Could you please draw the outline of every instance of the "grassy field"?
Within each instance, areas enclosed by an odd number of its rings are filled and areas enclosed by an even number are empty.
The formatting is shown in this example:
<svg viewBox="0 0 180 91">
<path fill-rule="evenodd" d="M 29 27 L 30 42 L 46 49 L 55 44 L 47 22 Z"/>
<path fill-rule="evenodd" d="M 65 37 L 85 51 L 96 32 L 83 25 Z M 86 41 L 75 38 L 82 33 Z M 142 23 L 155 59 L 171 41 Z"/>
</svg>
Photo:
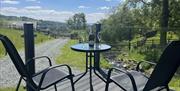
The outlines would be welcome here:
<svg viewBox="0 0 180 91">
<path fill-rule="evenodd" d="M 9 37 L 9 38 L 14 44 L 17 49 L 20 49 L 24 47 L 24 38 L 20 36 L 23 35 L 23 31 L 19 30 L 9 29 L 0 28 L 0 34 L 5 35 L 8 37 Z M 50 36 L 46 36 L 40 33 L 34 33 L 38 36 L 36 37 L 35 38 L 35 42 L 36 44 L 41 43 L 48 40 L 52 39 Z M 1 42 L 0 43 L 0 51 L 1 49 L 0 53 L 0 57 L 2 57 L 5 53 L 4 48 Z"/>
<path fill-rule="evenodd" d="M 61 50 L 61 54 L 58 58 L 57 56 L 57 61 L 55 61 L 59 64 L 67 64 L 71 66 L 72 67 L 79 68 L 77 69 L 83 70 L 85 67 L 85 59 L 86 61 L 85 55 L 86 57 L 85 53 L 81 52 L 79 52 L 71 50 L 70 46 L 74 45 L 75 44 L 79 42 L 76 40 L 70 40 Z M 101 56 L 101 65 L 104 69 L 105 68 L 111 67 L 110 66 L 106 60 Z"/>
<path fill-rule="evenodd" d="M 170 88 L 174 89 L 176 91 L 180 91 L 180 75 L 175 75 L 169 84 L 170 86 Z"/>
<path fill-rule="evenodd" d="M 7 88 L 0 88 L 0 91 L 15 91 L 16 89 L 17 88 L 9 87 Z M 22 87 L 21 88 L 20 86 L 19 91 L 25 91 L 27 90 Z"/>
<path fill-rule="evenodd" d="M 79 42 L 75 40 L 71 40 L 61 49 L 61 53 L 59 57 L 57 57 L 56 62 L 59 64 L 67 64 L 71 66 L 71 67 L 75 67 L 80 68 L 80 69 L 85 68 L 85 54 L 80 52 L 78 52 L 71 50 L 70 46 Z"/>
</svg>

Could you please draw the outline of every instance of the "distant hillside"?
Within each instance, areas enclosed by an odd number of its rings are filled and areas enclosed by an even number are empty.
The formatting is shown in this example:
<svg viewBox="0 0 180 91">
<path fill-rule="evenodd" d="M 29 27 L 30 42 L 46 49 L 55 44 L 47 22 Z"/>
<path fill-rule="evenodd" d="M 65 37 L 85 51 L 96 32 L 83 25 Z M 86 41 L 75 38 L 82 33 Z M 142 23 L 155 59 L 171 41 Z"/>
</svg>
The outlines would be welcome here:
<svg viewBox="0 0 180 91">
<path fill-rule="evenodd" d="M 22 17 L 13 16 L 9 16 L 1 15 L 0 13 L 0 26 L 3 27 L 1 26 L 5 27 L 16 28 L 20 29 L 18 28 L 22 28 L 23 23 L 27 22 L 31 22 L 34 23 L 34 24 L 37 29 L 37 30 L 44 31 L 44 30 L 51 31 L 63 31 L 67 30 L 67 25 L 65 23 L 50 21 L 43 20 L 39 20 L 27 17 L 22 16 Z"/>
<path fill-rule="evenodd" d="M 9 16 L 1 15 L 0 13 L 0 20 L 14 21 L 39 21 L 37 20 L 32 18 L 24 17 L 19 17 L 13 16 Z"/>
</svg>

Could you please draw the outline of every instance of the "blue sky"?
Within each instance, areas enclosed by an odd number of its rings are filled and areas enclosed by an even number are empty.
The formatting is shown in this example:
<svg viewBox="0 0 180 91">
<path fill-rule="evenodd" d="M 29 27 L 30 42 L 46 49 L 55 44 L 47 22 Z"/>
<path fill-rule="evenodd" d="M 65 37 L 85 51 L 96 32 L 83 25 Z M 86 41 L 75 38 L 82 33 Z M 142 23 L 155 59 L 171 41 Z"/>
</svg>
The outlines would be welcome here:
<svg viewBox="0 0 180 91">
<path fill-rule="evenodd" d="M 71 17 L 76 13 L 82 12 L 86 14 L 86 18 L 88 23 L 94 23 L 101 19 L 106 18 L 108 13 L 112 7 L 114 7 L 118 5 L 125 0 L 0 0 L 0 14 L 2 14 L 12 16 L 25 16 L 33 18 L 47 20 L 64 22 L 70 17 Z"/>
</svg>

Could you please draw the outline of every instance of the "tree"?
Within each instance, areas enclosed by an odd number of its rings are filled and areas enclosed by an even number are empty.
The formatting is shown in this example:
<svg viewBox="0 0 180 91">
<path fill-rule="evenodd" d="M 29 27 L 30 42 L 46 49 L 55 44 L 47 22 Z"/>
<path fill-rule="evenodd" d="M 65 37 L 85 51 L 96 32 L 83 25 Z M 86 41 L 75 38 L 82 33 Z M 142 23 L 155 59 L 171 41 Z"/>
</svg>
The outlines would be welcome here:
<svg viewBox="0 0 180 91">
<path fill-rule="evenodd" d="M 70 29 L 74 29 L 74 22 L 72 18 L 70 18 L 67 20 L 67 24 Z"/>
<path fill-rule="evenodd" d="M 108 19 L 104 20 L 102 25 L 104 26 L 103 31 L 104 29 L 104 33 L 109 33 L 109 34 L 110 35 L 114 35 L 111 37 L 115 37 L 117 38 L 112 38 L 112 40 L 123 40 L 127 38 L 122 38 L 122 37 L 127 35 L 123 34 L 128 31 L 125 29 L 121 29 L 124 27 L 131 26 L 133 29 L 132 35 L 133 34 L 139 31 L 144 32 L 148 32 L 154 30 L 156 30 L 160 32 L 160 44 L 163 46 L 165 46 L 167 41 L 167 31 L 176 31 L 176 33 L 180 34 L 180 32 L 178 31 L 180 27 L 180 0 L 126 0 L 125 2 L 121 4 L 113 10 L 112 11 Z M 139 30 L 137 29 L 135 28 L 139 28 Z M 108 34 L 105 34 L 107 36 Z"/>
<path fill-rule="evenodd" d="M 85 14 L 83 13 L 76 13 L 78 14 L 74 14 L 73 17 L 72 17 L 67 20 L 67 25 L 68 23 L 69 28 L 78 30 L 81 29 L 85 29 L 86 27 L 86 21 Z"/>
<path fill-rule="evenodd" d="M 166 45 L 167 41 L 166 42 L 167 38 L 168 24 L 169 18 L 169 8 L 168 10 L 169 6 L 169 1 L 167 0 L 163 0 L 162 14 L 161 27 L 162 28 L 160 34 L 161 32 L 160 37 L 160 43 L 163 48 L 165 45 Z"/>
</svg>

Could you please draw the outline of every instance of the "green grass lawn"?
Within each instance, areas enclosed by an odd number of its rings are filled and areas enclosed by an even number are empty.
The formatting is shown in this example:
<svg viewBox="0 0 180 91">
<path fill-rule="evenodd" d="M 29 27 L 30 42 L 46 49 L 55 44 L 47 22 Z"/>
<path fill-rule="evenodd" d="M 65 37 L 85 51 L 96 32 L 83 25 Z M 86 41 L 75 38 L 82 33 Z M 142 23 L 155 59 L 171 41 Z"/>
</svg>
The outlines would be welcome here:
<svg viewBox="0 0 180 91">
<path fill-rule="evenodd" d="M 170 83 L 169 84 L 170 88 L 175 90 L 176 91 L 180 91 L 180 75 L 175 75 L 172 79 Z"/>
<path fill-rule="evenodd" d="M 0 88 L 0 91 L 15 91 L 17 89 L 14 87 L 9 87 L 5 88 Z M 25 89 L 21 86 L 19 89 L 19 91 L 26 91 L 26 89 Z"/>
<path fill-rule="evenodd" d="M 71 40 L 61 49 L 61 53 L 59 57 L 57 57 L 56 62 L 59 64 L 67 64 L 71 66 L 72 67 L 73 67 L 77 68 L 81 70 L 85 69 L 85 62 L 86 58 L 85 58 L 86 56 L 84 52 L 78 52 L 71 49 L 70 46 L 71 46 L 78 43 L 78 41 L 76 40 Z M 101 60 L 100 64 L 101 62 L 101 67 L 106 68 L 110 67 L 110 66 L 106 60 L 101 56 Z"/>
<path fill-rule="evenodd" d="M 60 49 L 61 51 L 61 53 L 59 57 L 57 57 L 56 62 L 59 64 L 67 64 L 71 66 L 72 67 L 76 67 L 81 69 L 85 68 L 85 53 L 81 52 L 79 52 L 71 50 L 70 46 L 74 45 L 75 44 L 79 42 L 76 40 L 71 40 L 69 41 L 68 41 L 67 45 L 66 43 L 64 47 Z"/>
<path fill-rule="evenodd" d="M 24 38 L 20 36 L 23 35 L 23 31 L 22 30 L 18 30 L 10 29 L 0 28 L 0 34 L 5 35 L 11 40 L 17 49 L 20 49 L 24 47 Z M 47 36 L 41 33 L 34 33 L 38 36 L 36 37 L 35 38 L 35 42 L 36 44 L 41 43 L 48 40 L 53 39 L 49 36 Z M 1 42 L 0 43 L 0 51 L 1 49 L 0 53 L 0 57 L 2 57 L 5 53 L 4 47 L 3 46 Z"/>
</svg>

